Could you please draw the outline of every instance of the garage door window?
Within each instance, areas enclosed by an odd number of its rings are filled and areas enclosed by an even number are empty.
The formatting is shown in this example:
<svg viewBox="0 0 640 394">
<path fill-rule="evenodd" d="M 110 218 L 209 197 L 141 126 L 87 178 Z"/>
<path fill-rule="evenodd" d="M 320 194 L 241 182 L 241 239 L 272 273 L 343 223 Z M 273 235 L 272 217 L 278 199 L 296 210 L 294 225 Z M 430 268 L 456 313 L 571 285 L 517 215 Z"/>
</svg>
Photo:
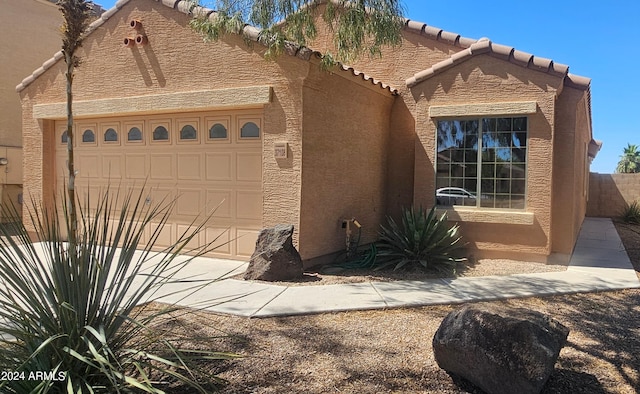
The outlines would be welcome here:
<svg viewBox="0 0 640 394">
<path fill-rule="evenodd" d="M 209 138 L 212 139 L 227 139 L 227 128 L 223 125 L 219 123 L 215 123 L 209 130 Z"/>
<path fill-rule="evenodd" d="M 197 138 L 197 131 L 194 126 L 190 125 L 186 125 L 181 129 L 180 134 L 180 139 L 183 140 L 196 140 Z"/>
<path fill-rule="evenodd" d="M 163 126 L 159 126 L 154 129 L 153 134 L 153 140 L 156 141 L 168 141 L 169 139 L 169 134 L 167 129 Z"/>
<path fill-rule="evenodd" d="M 142 141 L 142 131 L 137 127 L 133 127 L 129 129 L 127 137 L 127 140 L 132 142 L 135 141 Z"/>
<path fill-rule="evenodd" d="M 107 142 L 117 142 L 118 140 L 118 135 L 115 129 L 113 128 L 109 128 L 105 131 L 104 136 L 104 141 Z"/>
<path fill-rule="evenodd" d="M 66 129 L 62 134 L 61 137 L 61 143 L 63 144 L 67 144 L 68 142 L 68 134 Z"/>
<path fill-rule="evenodd" d="M 90 129 L 88 129 L 84 131 L 82 137 L 82 142 L 85 143 L 95 143 L 95 133 Z"/>
<path fill-rule="evenodd" d="M 252 122 L 246 122 L 241 128 L 240 133 L 240 137 L 244 139 L 253 139 L 260 138 L 260 129 L 258 125 L 256 123 Z"/>
</svg>

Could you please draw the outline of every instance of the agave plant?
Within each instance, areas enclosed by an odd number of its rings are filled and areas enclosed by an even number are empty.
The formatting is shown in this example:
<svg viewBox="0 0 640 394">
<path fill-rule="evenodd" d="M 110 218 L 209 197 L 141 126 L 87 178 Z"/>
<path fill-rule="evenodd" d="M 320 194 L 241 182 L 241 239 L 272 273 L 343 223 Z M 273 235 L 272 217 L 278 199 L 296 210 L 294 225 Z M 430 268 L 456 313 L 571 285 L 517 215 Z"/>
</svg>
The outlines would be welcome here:
<svg viewBox="0 0 640 394">
<path fill-rule="evenodd" d="M 452 226 L 448 224 L 446 212 L 438 217 L 434 206 L 428 213 L 422 208 L 417 209 L 411 208 L 403 210 L 402 221 L 399 226 L 392 217 L 387 217 L 388 226 L 381 225 L 380 238 L 378 245 L 377 263 L 377 270 L 391 266 L 396 270 L 406 266 L 412 266 L 419 265 L 427 269 L 432 269 L 449 273 L 455 271 L 456 264 L 466 259 L 456 256 L 463 245 L 462 238 L 459 233 L 459 228 L 457 224 Z"/>
<path fill-rule="evenodd" d="M 79 204 L 79 231 L 74 254 L 63 239 L 71 224 L 65 203 L 61 211 L 42 207 L 29 215 L 41 243 L 32 243 L 25 226 L 18 222 L 0 226 L 0 370 L 14 374 L 0 381 L 0 393 L 109 393 L 132 392 L 162 393 L 160 380 L 178 382 L 203 393 L 211 391 L 206 385 L 216 383 L 216 378 L 198 374 L 195 361 L 203 359 L 228 359 L 235 355 L 210 351 L 196 352 L 180 349 L 153 331 L 150 323 L 175 309 L 169 306 L 147 314 L 140 305 L 153 300 L 158 287 L 177 280 L 175 275 L 192 259 L 176 259 L 203 227 L 195 224 L 193 230 L 182 235 L 177 243 L 159 252 L 152 250 L 168 218 L 173 202 L 151 206 L 146 204 L 143 195 L 110 196 L 107 191 L 92 212 L 83 207 L 91 204 Z M 208 245 L 190 251 L 194 258 L 208 250 Z M 142 243 L 146 228 L 151 228 L 148 242 Z M 6 209 L 3 216 L 15 214 L 15 209 Z M 121 200 L 122 206 L 114 203 Z"/>
<path fill-rule="evenodd" d="M 625 206 L 621 213 L 621 218 L 625 223 L 634 224 L 640 224 L 640 205 L 638 201 L 634 201 L 630 204 L 625 204 Z"/>
</svg>

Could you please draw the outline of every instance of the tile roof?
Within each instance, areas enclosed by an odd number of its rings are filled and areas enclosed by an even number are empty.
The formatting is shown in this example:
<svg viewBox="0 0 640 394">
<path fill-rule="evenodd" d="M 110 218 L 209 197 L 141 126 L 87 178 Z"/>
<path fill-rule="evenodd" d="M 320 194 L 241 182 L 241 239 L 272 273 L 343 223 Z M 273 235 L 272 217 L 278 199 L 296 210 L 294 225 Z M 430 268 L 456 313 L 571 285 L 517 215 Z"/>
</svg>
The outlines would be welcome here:
<svg viewBox="0 0 640 394">
<path fill-rule="evenodd" d="M 553 62 L 553 60 L 540 57 L 518 50 L 512 47 L 493 43 L 487 38 L 482 38 L 478 40 L 463 37 L 458 34 L 449 32 L 423 23 L 405 19 L 405 30 L 434 40 L 443 42 L 453 46 L 464 48 L 447 59 L 439 62 L 407 79 L 406 86 L 411 87 L 438 74 L 443 71 L 463 62 L 478 54 L 487 54 L 526 68 L 546 73 L 560 77 L 564 77 L 565 84 L 583 90 L 589 90 L 590 79 L 568 73 L 569 66 Z"/>
<path fill-rule="evenodd" d="M 203 15 L 212 18 L 216 15 L 214 10 L 198 6 L 192 9 L 192 2 L 185 0 L 153 0 L 188 15 Z M 58 51 L 53 57 L 43 63 L 43 65 L 28 76 L 19 84 L 16 87 L 16 91 L 20 92 L 24 89 L 48 69 L 64 57 L 62 51 Z M 372 77 L 360 72 L 349 66 L 339 64 L 340 71 L 349 73 L 385 90 L 389 91 L 392 95 L 398 95 L 398 90 Z M 102 25 L 131 0 L 118 0 L 112 8 L 106 11 L 95 21 L 91 23 L 87 31 L 87 35 L 94 31 Z M 305 47 L 300 47 L 292 44 L 285 47 L 285 52 L 289 55 L 305 60 L 309 60 L 312 56 L 321 57 L 321 53 Z M 246 24 L 243 29 L 243 34 L 252 41 L 259 42 L 260 29 Z"/>
</svg>

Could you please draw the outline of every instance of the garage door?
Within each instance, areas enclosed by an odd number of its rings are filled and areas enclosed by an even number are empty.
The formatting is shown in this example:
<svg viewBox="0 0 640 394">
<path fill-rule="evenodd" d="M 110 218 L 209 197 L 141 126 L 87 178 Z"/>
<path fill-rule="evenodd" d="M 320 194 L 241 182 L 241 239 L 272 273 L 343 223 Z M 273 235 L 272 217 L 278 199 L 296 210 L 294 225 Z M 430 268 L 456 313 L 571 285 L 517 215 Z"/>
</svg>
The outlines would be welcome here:
<svg viewBox="0 0 640 394">
<path fill-rule="evenodd" d="M 248 111 L 235 111 L 141 116 L 121 118 L 105 118 L 76 121 L 74 147 L 77 176 L 76 184 L 79 197 L 97 195 L 109 185 L 137 191 L 146 183 L 149 190 L 146 196 L 149 202 L 158 202 L 165 198 L 176 199 L 176 207 L 156 244 L 161 247 L 171 244 L 186 230 L 195 218 L 204 216 L 215 208 L 213 218 L 197 241 L 204 244 L 218 237 L 213 256 L 247 260 L 253 252 L 257 235 L 262 226 L 262 112 Z M 58 190 L 63 186 L 66 172 L 66 122 L 56 122 L 56 161 Z"/>
</svg>

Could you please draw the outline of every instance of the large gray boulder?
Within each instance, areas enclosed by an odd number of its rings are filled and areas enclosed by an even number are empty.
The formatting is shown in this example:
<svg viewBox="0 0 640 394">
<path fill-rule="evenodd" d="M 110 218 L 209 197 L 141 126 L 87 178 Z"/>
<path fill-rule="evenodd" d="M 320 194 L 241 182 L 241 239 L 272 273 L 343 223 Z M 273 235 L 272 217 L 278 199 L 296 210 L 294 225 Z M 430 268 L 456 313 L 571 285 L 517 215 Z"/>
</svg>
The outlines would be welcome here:
<svg viewBox="0 0 640 394">
<path fill-rule="evenodd" d="M 466 379 L 489 394 L 532 394 L 540 392 L 551 374 L 560 352 L 566 341 L 569 329 L 550 317 L 538 312 L 520 308 L 467 306 L 459 310 L 451 312 L 442 322 L 433 339 L 433 348 L 436 361 L 441 368 L 450 373 Z"/>
<path fill-rule="evenodd" d="M 244 275 L 244 279 L 249 280 L 280 281 L 292 280 L 303 276 L 303 264 L 300 255 L 293 245 L 292 238 L 294 227 L 290 225 L 279 224 L 271 228 L 263 229 L 260 233 L 256 244 L 256 248 L 250 259 L 249 265 Z"/>
</svg>

